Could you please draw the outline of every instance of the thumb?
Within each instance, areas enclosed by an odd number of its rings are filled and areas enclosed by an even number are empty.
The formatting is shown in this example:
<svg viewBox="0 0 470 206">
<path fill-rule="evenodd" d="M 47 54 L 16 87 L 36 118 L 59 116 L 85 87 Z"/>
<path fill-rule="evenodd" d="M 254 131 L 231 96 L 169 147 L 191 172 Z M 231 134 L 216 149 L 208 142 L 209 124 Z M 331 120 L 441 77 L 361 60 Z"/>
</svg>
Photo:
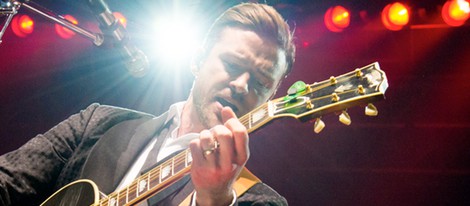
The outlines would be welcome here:
<svg viewBox="0 0 470 206">
<path fill-rule="evenodd" d="M 229 119 L 233 118 L 237 118 L 237 117 L 233 110 L 229 107 L 225 107 L 221 110 L 222 122 L 224 123 L 228 121 Z"/>
</svg>

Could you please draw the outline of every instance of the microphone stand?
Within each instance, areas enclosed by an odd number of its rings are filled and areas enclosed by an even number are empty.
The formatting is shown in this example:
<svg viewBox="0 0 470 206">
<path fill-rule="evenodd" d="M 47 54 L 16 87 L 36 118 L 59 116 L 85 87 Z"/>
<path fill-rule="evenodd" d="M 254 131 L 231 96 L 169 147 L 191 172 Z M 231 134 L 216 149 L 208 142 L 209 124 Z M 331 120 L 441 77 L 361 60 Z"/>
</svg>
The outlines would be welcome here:
<svg viewBox="0 0 470 206">
<path fill-rule="evenodd" d="M 104 43 L 104 38 L 102 34 L 98 33 L 94 33 L 89 31 L 70 22 L 61 16 L 54 13 L 43 8 L 38 5 L 33 6 L 35 3 L 29 0 L 25 0 L 25 2 L 14 1 L 10 2 L 5 2 L 0 0 L 1 4 L 0 11 L 0 16 L 5 14 L 8 16 L 4 23 L 4 25 L 0 33 L 0 43 L 2 42 L 1 38 L 12 19 L 14 15 L 18 12 L 19 8 L 22 6 L 29 10 L 42 16 L 51 21 L 59 24 L 92 41 L 95 46 L 100 46 Z"/>
</svg>

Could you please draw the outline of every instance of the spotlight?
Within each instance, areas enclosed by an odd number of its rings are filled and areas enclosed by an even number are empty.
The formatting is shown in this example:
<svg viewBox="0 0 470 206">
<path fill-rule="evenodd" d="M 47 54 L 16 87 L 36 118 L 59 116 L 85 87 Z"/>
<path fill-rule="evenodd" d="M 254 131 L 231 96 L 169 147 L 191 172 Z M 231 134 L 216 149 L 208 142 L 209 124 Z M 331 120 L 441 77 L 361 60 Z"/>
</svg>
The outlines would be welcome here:
<svg viewBox="0 0 470 206">
<path fill-rule="evenodd" d="M 451 26 L 457 27 L 457 26 L 462 26 L 469 17 L 470 9 L 469 2 L 468 2 L 464 0 L 450 0 L 452 1 L 447 1 L 444 5 L 442 9 L 442 17 L 445 22 L 446 23 Z"/>
<path fill-rule="evenodd" d="M 156 19 L 154 23 L 154 37 L 150 44 L 155 46 L 154 47 L 153 51 L 155 56 L 157 57 L 160 64 L 170 67 L 177 64 L 184 62 L 197 52 L 200 45 L 202 33 L 202 25 L 195 24 L 199 21 L 194 20 L 197 16 L 193 15 L 189 12 L 185 12 L 182 10 L 177 12 L 168 14 L 160 14 Z"/>
<path fill-rule="evenodd" d="M 25 37 L 33 32 L 34 28 L 34 21 L 27 15 L 18 15 L 13 18 L 11 23 L 11 27 L 14 34 L 19 37 Z"/>
<path fill-rule="evenodd" d="M 396 3 L 389 4 L 383 9 L 381 19 L 382 17 L 382 22 L 386 28 L 393 31 L 397 31 L 402 29 L 403 27 L 409 23 L 409 9 L 403 4 L 398 2 L 394 2 Z"/>
<path fill-rule="evenodd" d="M 330 7 L 326 12 L 324 17 L 324 21 L 326 26 L 330 31 L 335 32 L 340 32 L 342 31 L 349 26 L 350 22 L 350 12 L 345 8 L 341 6 L 333 6 L 335 7 Z"/>
<path fill-rule="evenodd" d="M 58 35 L 62 38 L 64 39 L 68 39 L 72 38 L 75 34 L 75 32 L 74 32 L 69 29 L 62 26 L 58 24 L 55 24 L 55 30 Z M 73 24 L 77 25 L 78 23 L 78 22 L 73 16 L 69 15 L 65 15 L 64 18 Z"/>
</svg>

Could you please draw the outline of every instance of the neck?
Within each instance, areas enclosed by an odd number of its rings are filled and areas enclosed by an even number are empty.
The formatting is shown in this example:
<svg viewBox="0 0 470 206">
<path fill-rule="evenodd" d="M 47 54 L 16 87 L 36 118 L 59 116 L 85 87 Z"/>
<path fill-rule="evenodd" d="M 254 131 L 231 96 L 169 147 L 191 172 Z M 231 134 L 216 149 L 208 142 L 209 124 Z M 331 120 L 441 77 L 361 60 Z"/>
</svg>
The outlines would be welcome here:
<svg viewBox="0 0 470 206">
<path fill-rule="evenodd" d="M 179 127 L 177 136 L 181 136 L 190 133 L 197 133 L 205 129 L 203 125 L 202 125 L 196 112 L 193 104 L 192 103 L 192 97 L 190 94 L 190 96 L 184 105 L 183 110 L 181 116 L 181 122 L 180 127 Z"/>
</svg>

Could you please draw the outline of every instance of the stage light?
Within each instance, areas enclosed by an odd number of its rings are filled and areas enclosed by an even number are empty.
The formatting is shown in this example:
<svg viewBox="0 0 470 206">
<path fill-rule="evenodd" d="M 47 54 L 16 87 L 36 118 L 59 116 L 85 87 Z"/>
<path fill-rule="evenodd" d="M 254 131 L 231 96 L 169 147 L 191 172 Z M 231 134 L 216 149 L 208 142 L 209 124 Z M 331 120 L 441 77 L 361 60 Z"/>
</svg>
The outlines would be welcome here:
<svg viewBox="0 0 470 206">
<path fill-rule="evenodd" d="M 125 29 L 127 25 L 127 20 L 125 16 L 122 13 L 118 12 L 113 12 L 113 14 L 118 21 L 122 24 Z"/>
<path fill-rule="evenodd" d="M 327 28 L 331 31 L 336 32 L 340 32 L 342 31 L 349 26 L 350 22 L 350 12 L 345 8 L 341 6 L 333 6 L 335 7 L 330 7 L 326 12 L 324 18 L 324 22 Z"/>
<path fill-rule="evenodd" d="M 386 28 L 393 31 L 397 31 L 402 29 L 403 27 L 409 23 L 409 10 L 404 4 L 397 2 L 396 2 L 392 4 L 389 4 L 383 9 L 382 14 L 382 22 Z"/>
<path fill-rule="evenodd" d="M 33 32 L 34 28 L 34 21 L 27 15 L 17 15 L 12 19 L 11 26 L 13 32 L 16 36 L 21 37 L 25 37 Z"/>
<path fill-rule="evenodd" d="M 58 24 L 55 24 L 55 30 L 56 32 L 60 37 L 64 39 L 68 39 L 72 38 L 75 34 L 76 33 L 71 30 Z M 77 25 L 78 23 L 78 22 L 73 16 L 69 15 L 66 15 L 63 17 L 71 23 Z"/>
<path fill-rule="evenodd" d="M 444 5 L 442 9 L 442 17 L 445 22 L 446 23 L 451 26 L 460 26 L 464 24 L 468 19 L 469 18 L 470 10 L 469 2 L 468 2 L 464 0 L 450 0 L 452 1 L 447 1 Z"/>
<path fill-rule="evenodd" d="M 202 32 L 201 27 L 203 26 L 197 24 L 196 16 L 190 14 L 190 12 L 186 13 L 181 11 L 165 15 L 163 14 L 157 18 L 154 29 L 154 34 L 151 42 L 155 49 L 153 51 L 157 54 L 153 55 L 158 58 L 159 63 L 167 65 L 170 67 L 173 65 L 182 63 L 191 57 L 201 45 L 202 37 Z"/>
</svg>

